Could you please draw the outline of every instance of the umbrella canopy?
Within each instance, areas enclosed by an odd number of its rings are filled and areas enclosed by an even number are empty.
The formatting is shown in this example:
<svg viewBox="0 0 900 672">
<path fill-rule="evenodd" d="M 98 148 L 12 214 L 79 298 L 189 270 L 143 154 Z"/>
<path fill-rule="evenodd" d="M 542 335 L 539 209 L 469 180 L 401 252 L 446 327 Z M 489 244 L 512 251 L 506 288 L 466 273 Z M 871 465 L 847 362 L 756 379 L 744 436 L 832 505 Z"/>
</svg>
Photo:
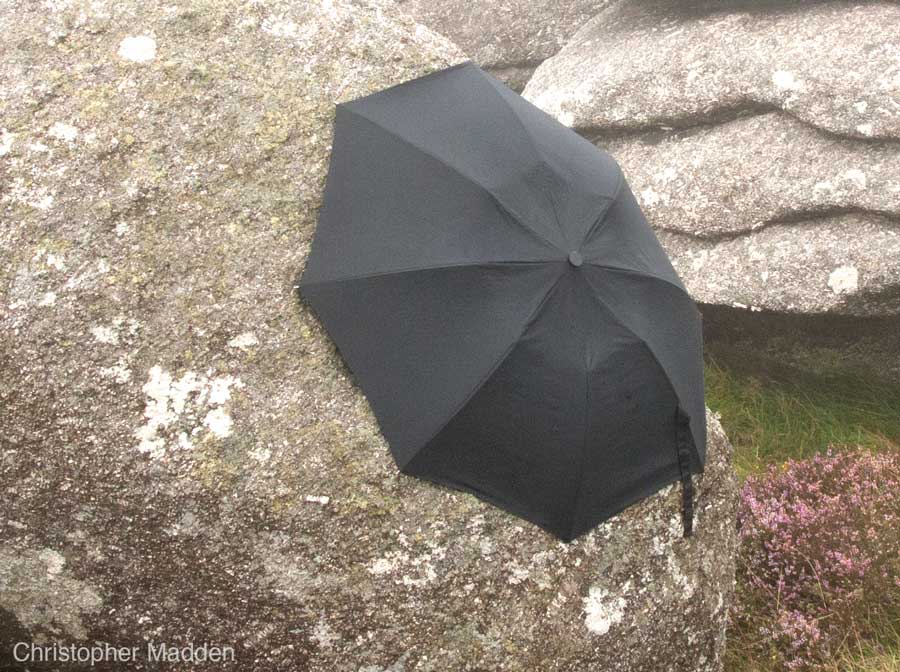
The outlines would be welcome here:
<svg viewBox="0 0 900 672">
<path fill-rule="evenodd" d="M 690 533 L 690 473 L 703 470 L 706 435 L 700 317 L 616 165 L 615 160 L 468 62 L 337 106 L 331 162 L 317 232 L 300 284 L 301 291 L 335 342 L 368 399 L 402 472 L 470 492 L 569 541 L 631 504 L 680 479 L 685 486 L 685 531 Z"/>
</svg>

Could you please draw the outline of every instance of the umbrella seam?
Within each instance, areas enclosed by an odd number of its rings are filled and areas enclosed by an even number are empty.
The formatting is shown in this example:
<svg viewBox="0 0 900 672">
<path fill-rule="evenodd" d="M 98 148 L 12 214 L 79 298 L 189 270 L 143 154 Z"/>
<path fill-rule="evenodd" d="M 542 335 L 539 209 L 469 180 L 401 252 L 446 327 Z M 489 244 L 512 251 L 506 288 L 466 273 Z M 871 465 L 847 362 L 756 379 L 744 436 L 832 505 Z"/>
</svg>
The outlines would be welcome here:
<svg viewBox="0 0 900 672">
<path fill-rule="evenodd" d="M 598 296 L 596 292 L 591 292 L 594 298 L 607 312 L 612 317 L 613 321 L 627 331 L 645 348 L 652 358 L 663 374 L 665 381 L 673 395 L 677 403 L 681 404 L 681 400 L 668 372 L 661 362 L 656 354 L 647 341 L 628 325 L 622 321 L 609 305 Z M 693 456 L 696 458 L 698 464 L 704 464 L 700 458 L 699 450 L 696 445 L 696 439 L 691 431 L 691 444 Z"/>
<path fill-rule="evenodd" d="M 617 199 L 624 183 L 624 175 L 620 167 L 616 166 L 618 170 L 617 177 L 617 183 L 611 195 L 600 197 L 608 200 L 600 214 L 591 226 L 579 245 L 574 249 L 581 249 L 596 232 L 598 225 L 608 212 L 612 203 Z M 501 95 L 500 97 L 510 111 L 517 122 L 531 141 L 537 155 L 541 162 L 551 175 L 558 177 L 557 173 L 551 169 L 546 157 L 540 149 L 533 135 L 521 118 L 517 110 Z M 547 196 L 553 210 L 561 236 L 568 243 L 568 239 L 557 215 L 552 192 L 547 192 Z M 497 88 L 495 81 L 479 69 L 496 91 Z M 559 123 L 552 115 L 546 115 L 555 121 Z M 536 108 L 542 112 L 541 108 Z"/>
<path fill-rule="evenodd" d="M 612 208 L 612 206 L 617 200 L 620 194 L 622 187 L 625 182 L 623 171 L 619 168 L 617 174 L 618 181 L 615 189 L 612 195 L 606 203 L 596 219 L 587 232 L 578 247 L 578 249 L 582 249 L 597 232 L 602 228 L 602 224 L 607 221 L 607 217 Z"/>
<path fill-rule="evenodd" d="M 595 233 L 600 220 L 605 217 L 611 205 L 618 197 L 624 182 L 624 175 L 619 166 L 616 185 L 611 195 L 600 197 L 608 200 L 602 211 L 576 249 L 581 249 Z M 501 95 L 500 97 L 530 140 L 541 162 L 554 177 L 558 177 L 557 173 L 551 169 L 549 163 L 535 140 L 534 136 L 527 127 L 514 107 Z M 551 192 L 546 192 L 561 234 L 566 243 L 569 242 L 556 213 L 555 203 Z M 487 81 L 497 90 L 497 87 L 492 79 L 486 76 Z M 552 116 L 548 115 L 552 119 L 558 123 Z M 482 70 L 482 75 L 487 75 Z"/>
<path fill-rule="evenodd" d="M 518 125 L 529 139 L 537 157 L 542 165 L 552 177 L 559 178 L 557 174 L 550 166 L 544 154 L 541 150 L 533 135 L 521 118 L 519 114 L 515 109 L 496 87 L 495 81 L 491 78 L 483 71 L 479 69 L 484 78 L 497 92 L 501 101 L 502 101 L 513 117 Z M 568 245 L 570 241 L 563 228 L 557 212 L 552 190 L 543 192 L 550 204 L 562 240 Z"/>
<path fill-rule="evenodd" d="M 462 262 L 454 264 L 446 264 L 435 266 L 413 267 L 382 271 L 353 276 L 307 281 L 301 281 L 300 288 L 305 287 L 354 281 L 384 276 L 427 271 L 469 267 L 474 268 L 480 268 L 492 266 L 523 265 L 532 265 L 554 263 L 562 263 L 560 259 L 502 261 L 480 262 Z"/>
<path fill-rule="evenodd" d="M 569 241 L 561 223 L 556 206 L 556 203 L 552 189 L 545 192 L 548 200 L 550 203 L 556 224 L 562 238 L 568 246 Z M 546 162 L 542 162 L 548 169 L 551 175 L 557 177 L 555 173 L 547 166 Z"/>
<path fill-rule="evenodd" d="M 673 383 L 669 374 L 664 367 L 655 353 L 646 340 L 641 337 L 625 325 L 622 325 L 638 339 L 639 343 L 650 355 L 663 375 L 667 385 L 676 401 L 676 405 L 680 408 L 682 407 L 681 399 Z M 696 446 L 696 440 L 692 431 L 688 428 L 690 436 L 690 443 L 692 455 L 702 471 L 703 463 L 699 455 L 699 451 Z"/>
<path fill-rule="evenodd" d="M 593 364 L 592 357 L 588 355 L 588 340 L 586 337 L 584 341 L 585 355 L 585 373 L 584 420 L 581 452 L 579 460 L 578 479 L 572 505 L 572 520 L 569 538 L 574 540 L 579 514 L 579 507 L 584 480 L 584 469 L 586 460 L 589 429 L 590 413 L 590 375 Z"/>
<path fill-rule="evenodd" d="M 500 198 L 485 186 L 459 168 L 447 162 L 435 154 L 366 116 L 359 111 L 345 106 L 346 111 L 352 114 L 396 138 L 401 142 L 410 146 L 441 164 L 487 194 L 501 211 L 505 213 L 524 230 L 529 232 L 543 243 L 558 251 L 563 250 L 557 245 L 542 235 L 538 231 L 524 223 L 521 217 L 502 202 Z"/>
<path fill-rule="evenodd" d="M 486 373 L 473 387 L 471 391 L 453 411 L 446 420 L 438 428 L 402 465 L 398 465 L 402 471 L 406 466 L 418 453 L 427 448 L 465 407 L 503 363 L 539 315 L 555 291 L 566 274 L 564 269 L 526 320 L 521 330 Z"/>
<path fill-rule="evenodd" d="M 693 303 L 694 299 L 690 295 L 684 287 L 664 278 L 647 273 L 628 268 L 611 266 L 586 260 L 586 263 L 596 268 L 613 272 L 631 274 L 648 279 L 663 282 L 675 288 Z"/>
</svg>

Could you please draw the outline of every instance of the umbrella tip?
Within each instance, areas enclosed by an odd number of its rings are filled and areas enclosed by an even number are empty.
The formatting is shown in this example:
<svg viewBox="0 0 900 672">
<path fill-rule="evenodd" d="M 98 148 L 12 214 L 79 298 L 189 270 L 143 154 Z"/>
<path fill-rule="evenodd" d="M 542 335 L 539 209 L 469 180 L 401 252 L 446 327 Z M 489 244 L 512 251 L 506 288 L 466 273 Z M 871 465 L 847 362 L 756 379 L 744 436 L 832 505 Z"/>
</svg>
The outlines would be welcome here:
<svg viewBox="0 0 900 672">
<path fill-rule="evenodd" d="M 583 258 L 581 254 L 577 251 L 571 251 L 568 256 L 568 260 L 571 265 L 575 267 L 580 267 L 583 263 Z"/>
</svg>

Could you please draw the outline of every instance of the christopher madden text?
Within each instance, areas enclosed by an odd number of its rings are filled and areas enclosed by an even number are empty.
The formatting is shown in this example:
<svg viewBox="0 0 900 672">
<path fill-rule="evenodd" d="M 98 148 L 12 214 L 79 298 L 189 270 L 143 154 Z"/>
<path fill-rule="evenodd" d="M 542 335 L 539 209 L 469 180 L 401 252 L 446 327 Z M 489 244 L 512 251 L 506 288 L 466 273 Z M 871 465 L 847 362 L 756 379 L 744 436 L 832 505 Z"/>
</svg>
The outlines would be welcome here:
<svg viewBox="0 0 900 672">
<path fill-rule="evenodd" d="M 114 646 L 106 643 L 87 646 L 54 644 L 50 645 L 42 645 L 26 642 L 13 643 L 12 652 L 15 661 L 21 663 L 44 663 L 48 662 L 69 663 L 79 663 L 93 666 L 102 662 L 134 662 L 140 660 L 155 662 L 191 663 L 216 662 L 235 662 L 234 647 L 204 643 L 189 643 L 179 646 L 150 641 L 143 646 Z"/>
</svg>

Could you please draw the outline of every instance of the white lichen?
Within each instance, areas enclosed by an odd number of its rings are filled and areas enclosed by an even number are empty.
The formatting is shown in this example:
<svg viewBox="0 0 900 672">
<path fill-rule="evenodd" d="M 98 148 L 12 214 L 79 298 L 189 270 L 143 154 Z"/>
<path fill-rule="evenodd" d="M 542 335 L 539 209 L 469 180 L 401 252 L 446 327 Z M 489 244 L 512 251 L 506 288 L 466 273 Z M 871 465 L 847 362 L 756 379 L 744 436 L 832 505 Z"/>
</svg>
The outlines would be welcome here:
<svg viewBox="0 0 900 672">
<path fill-rule="evenodd" d="M 131 380 L 132 373 L 127 364 L 127 359 L 122 356 L 117 363 L 109 367 L 101 367 L 99 372 L 102 377 L 110 379 L 116 383 L 123 384 Z"/>
<path fill-rule="evenodd" d="M 680 564 L 674 553 L 670 553 L 666 556 L 669 575 L 677 586 L 682 590 L 683 595 L 686 600 L 691 598 L 695 591 L 695 579 L 687 575 L 683 572 Z"/>
<path fill-rule="evenodd" d="M 156 57 L 157 45 L 154 38 L 146 35 L 140 36 L 130 36 L 123 39 L 120 44 L 118 50 L 119 57 L 125 60 L 141 63 L 148 62 L 152 60 Z"/>
<path fill-rule="evenodd" d="M 0 129 L 0 156 L 6 155 L 12 148 L 16 134 L 10 132 L 5 128 Z"/>
<path fill-rule="evenodd" d="M 250 457 L 262 463 L 269 461 L 273 452 L 268 448 L 260 446 L 249 452 Z"/>
<path fill-rule="evenodd" d="M 640 192 L 640 198 L 643 205 L 648 208 L 657 205 L 662 200 L 659 194 L 651 187 L 648 187 Z"/>
<path fill-rule="evenodd" d="M 239 380 L 229 375 L 214 378 L 210 383 L 209 390 L 209 404 L 220 405 L 230 400 L 231 396 L 231 386 L 241 387 Z"/>
<path fill-rule="evenodd" d="M 508 583 L 512 585 L 517 585 L 523 582 L 529 577 L 530 573 L 528 569 L 521 566 L 516 561 L 512 561 L 508 567 L 509 575 L 507 578 Z"/>
<path fill-rule="evenodd" d="M 45 260 L 46 265 L 49 267 L 59 271 L 65 270 L 66 267 L 63 256 L 52 253 L 47 253 Z"/>
<path fill-rule="evenodd" d="M 233 432 L 233 420 L 222 406 L 231 399 L 231 387 L 243 387 L 239 379 L 228 375 L 210 378 L 209 371 L 206 375 L 188 371 L 177 379 L 157 365 L 150 369 L 147 382 L 142 388 L 147 398 L 144 414 L 146 422 L 134 432 L 139 441 L 138 450 L 157 458 L 164 454 L 168 442 L 163 431 L 175 424 L 181 424 L 182 428 L 174 444 L 184 449 L 192 447 L 191 437 L 205 429 L 215 438 L 225 438 Z M 206 411 L 201 422 L 197 420 Z"/>
<path fill-rule="evenodd" d="M 590 103 L 594 96 L 594 82 L 587 78 L 570 90 L 565 87 L 549 87 L 536 97 L 525 96 L 529 101 L 555 118 L 562 124 L 571 128 L 576 124 L 576 110 L 582 105 Z"/>
<path fill-rule="evenodd" d="M 78 135 L 79 131 L 76 127 L 66 123 L 57 121 L 48 130 L 48 135 L 54 138 L 70 143 L 74 142 Z"/>
<path fill-rule="evenodd" d="M 841 176 L 843 180 L 851 183 L 855 187 L 859 189 L 866 189 L 867 185 L 867 180 L 866 173 L 859 169 L 855 168 L 851 168 L 843 172 Z"/>
<path fill-rule="evenodd" d="M 367 566 L 367 571 L 372 574 L 377 576 L 387 574 L 395 570 L 400 563 L 408 561 L 409 557 L 406 553 L 391 553 L 383 557 L 370 562 Z"/>
<path fill-rule="evenodd" d="M 106 344 L 118 344 L 119 340 L 118 333 L 108 326 L 99 325 L 90 329 L 95 341 Z"/>
<path fill-rule="evenodd" d="M 210 431 L 213 434 L 219 438 L 225 438 L 231 435 L 233 426 L 232 418 L 222 408 L 217 408 L 208 412 L 204 419 L 203 423 Z"/>
<path fill-rule="evenodd" d="M 848 294 L 858 291 L 859 273 L 857 268 L 853 266 L 845 265 L 835 268 L 829 275 L 827 285 L 836 294 Z"/>
<path fill-rule="evenodd" d="M 592 634 L 603 635 L 607 634 L 612 626 L 618 624 L 623 620 L 627 603 L 626 599 L 621 596 L 611 596 L 608 591 L 599 587 L 591 587 L 588 594 L 583 600 L 585 616 L 585 626 Z"/>
<path fill-rule="evenodd" d="M 259 344 L 258 340 L 254 333 L 250 332 L 245 332 L 229 340 L 226 344 L 230 347 L 245 350 L 250 348 Z"/>
<path fill-rule="evenodd" d="M 434 565 L 435 561 L 443 559 L 446 554 L 446 549 L 437 545 L 432 542 L 430 551 L 414 556 L 404 551 L 391 551 L 384 556 L 376 559 L 367 564 L 366 568 L 369 573 L 375 576 L 395 575 L 394 582 L 409 587 L 422 587 L 434 581 L 437 577 L 437 571 Z"/>
<path fill-rule="evenodd" d="M 798 80 L 792 72 L 783 70 L 773 72 L 772 77 L 772 82 L 777 89 L 787 91 L 797 91 L 802 89 L 803 87 L 802 83 Z"/>
<path fill-rule="evenodd" d="M 312 630 L 312 638 L 322 649 L 331 649 L 336 642 L 340 640 L 340 636 L 327 622 L 322 615 Z"/>
<path fill-rule="evenodd" d="M 63 569 L 66 561 L 64 556 L 58 552 L 50 548 L 43 548 L 38 555 L 39 559 L 45 564 L 47 575 L 51 577 L 58 575 Z"/>
<path fill-rule="evenodd" d="M 263 22 L 261 30 L 276 37 L 296 38 L 300 32 L 300 27 L 296 22 L 280 17 L 267 17 Z"/>
</svg>

